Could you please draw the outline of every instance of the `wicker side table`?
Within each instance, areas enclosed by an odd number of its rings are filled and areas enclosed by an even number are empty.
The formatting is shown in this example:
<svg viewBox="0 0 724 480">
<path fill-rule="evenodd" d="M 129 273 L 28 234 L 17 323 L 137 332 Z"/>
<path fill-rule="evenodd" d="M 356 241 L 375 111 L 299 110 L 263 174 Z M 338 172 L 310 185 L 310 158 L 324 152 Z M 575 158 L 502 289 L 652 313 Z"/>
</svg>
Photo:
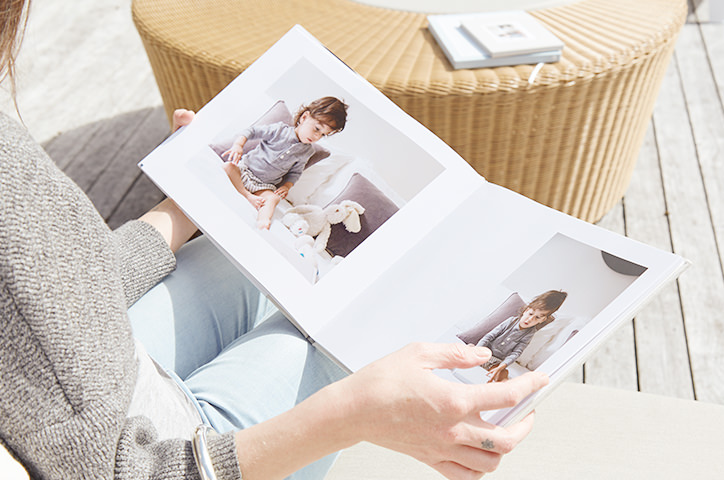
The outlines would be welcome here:
<svg viewBox="0 0 724 480">
<path fill-rule="evenodd" d="M 437 134 L 489 180 L 588 221 L 597 221 L 622 197 L 630 178 L 677 35 L 686 18 L 686 0 L 589 0 L 531 12 L 566 43 L 560 63 L 546 64 L 530 84 L 531 65 L 470 70 L 453 70 L 427 29 L 425 14 L 377 8 L 346 0 L 269 0 L 261 3 L 248 0 L 133 0 L 133 17 L 146 49 L 168 114 L 180 107 L 199 109 L 296 23 L 301 24 L 342 59 L 406 111 Z"/>
</svg>

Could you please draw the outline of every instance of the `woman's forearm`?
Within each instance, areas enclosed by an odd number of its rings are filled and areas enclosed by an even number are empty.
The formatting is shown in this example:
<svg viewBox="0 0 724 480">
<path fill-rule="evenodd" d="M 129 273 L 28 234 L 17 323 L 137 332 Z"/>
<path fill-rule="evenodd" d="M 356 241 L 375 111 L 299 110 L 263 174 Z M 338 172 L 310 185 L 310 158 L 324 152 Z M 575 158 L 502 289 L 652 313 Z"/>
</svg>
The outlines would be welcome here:
<svg viewBox="0 0 724 480">
<path fill-rule="evenodd" d="M 197 228 L 171 199 L 166 198 L 150 211 L 139 218 L 141 220 L 154 226 L 162 235 L 173 252 L 176 252 L 197 230 Z M 176 109 L 173 114 L 173 123 L 172 130 L 175 131 L 184 126 L 189 125 L 192 121 L 195 115 L 193 111 L 182 109 Z"/>
<path fill-rule="evenodd" d="M 352 413 L 348 399 L 339 384 L 333 384 L 318 392 L 290 410 L 276 417 L 236 433 L 237 454 L 244 480 L 265 480 L 282 479 L 303 467 L 325 456 L 358 443 L 361 439 L 353 427 L 354 423 L 350 417 Z"/>
<path fill-rule="evenodd" d="M 495 469 L 502 455 L 510 451 L 532 428 L 532 416 L 510 427 L 502 428 L 482 422 L 480 411 L 511 407 L 547 383 L 546 375 L 530 372 L 503 383 L 467 385 L 446 381 L 432 372 L 436 369 L 468 368 L 485 363 L 490 357 L 490 350 L 461 345 L 413 344 L 374 362 L 353 374 L 321 390 L 286 413 L 236 433 L 237 453 L 243 476 L 247 480 L 279 479 L 322 457 L 363 440 L 410 455 L 434 468 L 450 479 L 476 478 Z"/>
<path fill-rule="evenodd" d="M 147 222 L 156 228 L 162 235 L 168 244 L 172 251 L 176 252 L 197 230 L 196 226 L 180 209 L 172 200 L 167 198 L 147 213 L 140 217 L 140 220 Z"/>
</svg>

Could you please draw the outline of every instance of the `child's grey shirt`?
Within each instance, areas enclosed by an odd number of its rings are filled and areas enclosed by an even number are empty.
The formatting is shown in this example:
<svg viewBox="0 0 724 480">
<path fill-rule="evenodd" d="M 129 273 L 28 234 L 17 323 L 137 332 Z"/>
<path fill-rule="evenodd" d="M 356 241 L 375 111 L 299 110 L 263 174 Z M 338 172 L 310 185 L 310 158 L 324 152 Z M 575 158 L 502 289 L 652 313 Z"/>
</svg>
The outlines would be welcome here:
<svg viewBox="0 0 724 480">
<path fill-rule="evenodd" d="M 293 127 L 282 122 L 274 124 L 252 126 L 239 133 L 248 140 L 260 139 L 259 145 L 242 156 L 243 164 L 262 182 L 279 186 L 284 182 L 296 183 L 307 162 L 314 152 L 313 144 L 304 144 L 299 140 Z"/>
<path fill-rule="evenodd" d="M 490 349 L 494 357 L 501 359 L 503 364 L 510 365 L 519 357 L 530 342 L 537 329 L 534 327 L 523 329 L 518 328 L 520 318 L 517 316 L 511 316 L 488 333 L 478 342 L 478 346 L 483 346 Z"/>
</svg>

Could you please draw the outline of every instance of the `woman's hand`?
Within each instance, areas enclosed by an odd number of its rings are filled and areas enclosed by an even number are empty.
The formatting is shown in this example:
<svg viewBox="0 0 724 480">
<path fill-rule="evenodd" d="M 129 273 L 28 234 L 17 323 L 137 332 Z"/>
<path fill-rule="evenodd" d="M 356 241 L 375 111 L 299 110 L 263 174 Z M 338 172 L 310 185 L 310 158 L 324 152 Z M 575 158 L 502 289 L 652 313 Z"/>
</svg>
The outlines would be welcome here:
<svg viewBox="0 0 724 480">
<path fill-rule="evenodd" d="M 344 379 L 326 387 L 285 413 L 235 433 L 239 463 L 245 479 L 254 480 L 280 479 L 321 457 L 364 440 L 410 455 L 428 464 L 452 480 L 476 479 L 496 468 L 503 454 L 507 453 L 525 437 L 532 427 L 532 415 L 508 428 L 499 428 L 480 419 L 481 411 L 513 406 L 533 392 L 548 384 L 547 376 L 537 373 L 529 373 L 504 383 L 465 385 L 444 380 L 432 372 L 436 369 L 474 367 L 486 362 L 490 356 L 489 349 L 458 344 L 412 344 L 375 362 Z"/>
<path fill-rule="evenodd" d="M 175 131 L 184 126 L 189 125 L 195 116 L 195 112 L 189 110 L 183 109 L 178 109 L 174 111 L 172 118 L 172 131 Z"/>
<path fill-rule="evenodd" d="M 431 466 L 450 479 L 469 479 L 478 478 L 496 468 L 503 454 L 510 452 L 531 430 L 533 419 L 531 414 L 519 423 L 508 428 L 501 428 L 483 421 L 479 415 L 481 411 L 511 407 L 549 383 L 546 375 L 538 373 L 529 373 L 503 383 L 467 385 L 446 381 L 433 373 L 433 369 L 469 368 L 485 363 L 490 357 L 489 349 L 458 344 L 413 344 L 362 369 L 338 383 L 347 390 L 345 397 L 350 400 L 352 428 L 357 429 L 363 439 L 410 455 Z"/>
</svg>

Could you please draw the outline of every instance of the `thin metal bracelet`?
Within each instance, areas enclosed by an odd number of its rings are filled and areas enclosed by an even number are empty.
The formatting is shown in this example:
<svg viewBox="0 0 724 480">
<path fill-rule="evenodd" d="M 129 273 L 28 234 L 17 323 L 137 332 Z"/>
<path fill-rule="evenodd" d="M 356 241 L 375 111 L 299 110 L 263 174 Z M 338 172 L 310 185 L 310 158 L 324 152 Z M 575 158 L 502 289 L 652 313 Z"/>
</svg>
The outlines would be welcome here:
<svg viewBox="0 0 724 480">
<path fill-rule="evenodd" d="M 208 449 L 207 436 L 208 431 L 214 431 L 211 427 L 205 424 L 201 424 L 195 429 L 192 440 L 192 447 L 195 460 L 201 480 L 217 480 L 211 459 Z"/>
</svg>

